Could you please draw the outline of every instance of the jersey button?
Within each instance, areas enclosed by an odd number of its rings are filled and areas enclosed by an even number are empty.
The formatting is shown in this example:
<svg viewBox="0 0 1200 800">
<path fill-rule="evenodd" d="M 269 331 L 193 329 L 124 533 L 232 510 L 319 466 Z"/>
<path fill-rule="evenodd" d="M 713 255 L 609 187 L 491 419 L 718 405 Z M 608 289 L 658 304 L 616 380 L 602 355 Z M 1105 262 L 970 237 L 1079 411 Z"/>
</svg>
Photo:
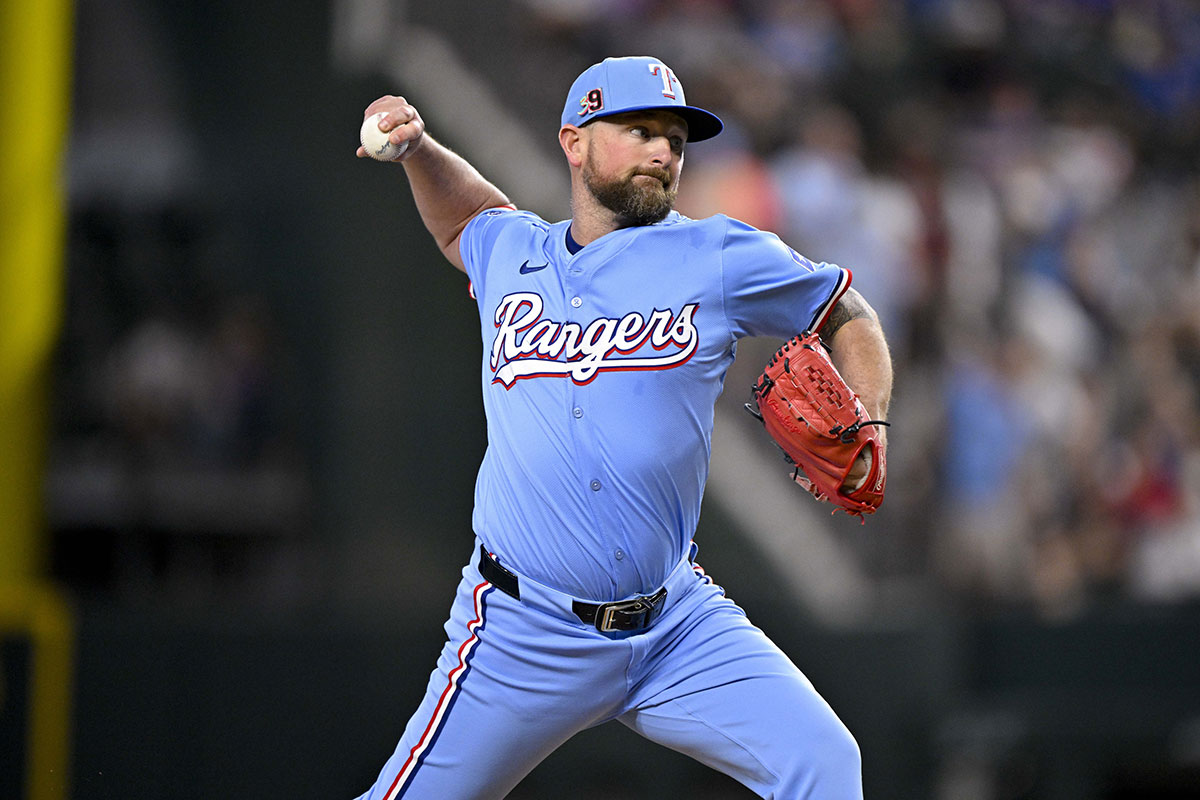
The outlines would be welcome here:
<svg viewBox="0 0 1200 800">
<path fill-rule="evenodd" d="M 582 418 L 583 414 L 583 410 L 579 407 L 575 407 L 572 412 L 574 417 L 577 419 Z"/>
<path fill-rule="evenodd" d="M 617 549 L 614 553 L 616 560 L 623 560 L 625 556 L 625 552 L 621 549 Z"/>
<path fill-rule="evenodd" d="M 572 307 L 577 308 L 581 307 L 583 301 L 580 297 L 576 296 L 571 299 L 571 303 Z"/>
<path fill-rule="evenodd" d="M 593 479 L 590 483 L 590 488 L 594 491 L 598 492 L 602 488 L 600 480 Z"/>
</svg>

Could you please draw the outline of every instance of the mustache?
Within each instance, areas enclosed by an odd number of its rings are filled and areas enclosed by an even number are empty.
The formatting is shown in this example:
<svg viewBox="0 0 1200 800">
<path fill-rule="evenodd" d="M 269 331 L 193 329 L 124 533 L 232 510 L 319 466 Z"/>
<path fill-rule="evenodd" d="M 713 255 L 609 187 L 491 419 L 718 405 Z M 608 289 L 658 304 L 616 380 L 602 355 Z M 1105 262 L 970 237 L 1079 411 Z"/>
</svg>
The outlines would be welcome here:
<svg viewBox="0 0 1200 800">
<path fill-rule="evenodd" d="M 631 178 L 641 175 L 653 178 L 660 181 L 665 188 L 669 188 L 671 181 L 671 176 L 668 170 L 664 169 L 657 169 L 649 168 L 635 171 Z"/>
</svg>

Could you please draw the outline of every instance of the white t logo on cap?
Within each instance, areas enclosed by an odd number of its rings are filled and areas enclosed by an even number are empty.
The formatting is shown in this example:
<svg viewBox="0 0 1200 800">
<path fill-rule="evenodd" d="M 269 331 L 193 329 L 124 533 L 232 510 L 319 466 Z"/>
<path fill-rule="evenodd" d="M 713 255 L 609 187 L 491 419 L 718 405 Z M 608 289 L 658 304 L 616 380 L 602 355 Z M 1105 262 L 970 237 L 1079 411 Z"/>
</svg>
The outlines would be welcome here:
<svg viewBox="0 0 1200 800">
<path fill-rule="evenodd" d="M 677 80 L 669 68 L 661 64 L 647 64 L 650 74 L 661 77 L 663 84 L 662 96 L 672 99 L 676 99 L 676 95 L 673 88 L 672 84 L 677 82 Z"/>
</svg>

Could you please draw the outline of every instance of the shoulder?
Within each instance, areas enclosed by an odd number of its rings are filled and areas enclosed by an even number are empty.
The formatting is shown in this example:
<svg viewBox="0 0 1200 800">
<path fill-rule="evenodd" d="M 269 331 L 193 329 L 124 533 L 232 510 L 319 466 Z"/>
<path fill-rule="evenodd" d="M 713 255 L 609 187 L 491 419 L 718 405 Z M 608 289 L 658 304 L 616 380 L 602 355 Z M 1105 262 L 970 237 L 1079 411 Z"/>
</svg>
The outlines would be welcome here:
<svg viewBox="0 0 1200 800">
<path fill-rule="evenodd" d="M 837 265 L 814 262 L 793 248 L 774 232 L 762 230 L 739 220 L 722 215 L 717 215 L 724 223 L 724 232 L 721 242 L 721 249 L 726 265 L 744 269 L 762 269 L 781 270 L 785 275 L 795 272 L 812 273 Z"/>
<path fill-rule="evenodd" d="M 469 224 L 486 224 L 490 226 L 524 225 L 545 230 L 549 230 L 550 224 L 533 212 L 518 209 L 510 204 L 485 210 L 475 216 Z"/>
<path fill-rule="evenodd" d="M 720 213 L 701 219 L 693 219 L 673 211 L 664 220 L 648 227 L 666 237 L 686 237 L 687 241 L 711 249 L 722 258 L 726 260 L 732 259 L 738 262 L 794 264 L 811 271 L 816 266 L 789 246 L 775 233 L 759 229 L 738 219 Z"/>
<path fill-rule="evenodd" d="M 773 232 L 760 229 L 738 219 L 722 214 L 717 214 L 700 221 L 710 229 L 721 236 L 725 248 L 744 248 L 765 247 L 773 249 L 786 248 L 779 236 Z"/>
<path fill-rule="evenodd" d="M 688 229 L 692 230 L 708 228 L 723 228 L 731 218 L 721 214 L 717 214 L 701 219 L 694 219 L 672 209 L 663 220 L 650 226 L 651 229 L 664 230 L 683 230 Z"/>
<path fill-rule="evenodd" d="M 493 260 L 508 258 L 523 252 L 536 253 L 544 251 L 551 225 L 534 213 L 517 209 L 511 206 L 503 206 L 483 210 L 470 220 L 461 234 L 459 249 L 465 270 L 473 282 L 477 295 L 482 291 L 488 264 Z"/>
<path fill-rule="evenodd" d="M 682 239 L 691 242 L 703 242 L 710 247 L 719 247 L 724 235 L 729 218 L 717 215 L 701 219 L 694 219 L 672 210 L 664 220 L 639 229 L 642 234 L 646 234 L 660 242 L 670 242 Z"/>
<path fill-rule="evenodd" d="M 464 231 L 464 237 L 469 240 L 493 240 L 497 237 L 510 235 L 544 237 L 548 234 L 551 225 L 536 214 L 518 209 L 512 206 L 502 206 L 482 211 L 469 221 Z"/>
<path fill-rule="evenodd" d="M 721 221 L 729 236 L 747 239 L 756 239 L 772 243 L 781 241 L 780 237 L 774 232 L 757 228 L 741 220 L 721 214 L 717 214 L 713 218 Z"/>
<path fill-rule="evenodd" d="M 771 256 L 792 259 L 793 254 L 798 255 L 775 233 L 759 229 L 738 219 L 722 215 L 714 216 L 722 222 L 723 240 L 723 249 L 727 251 L 736 251 L 741 255 L 752 253 L 760 253 L 765 256 Z"/>
</svg>

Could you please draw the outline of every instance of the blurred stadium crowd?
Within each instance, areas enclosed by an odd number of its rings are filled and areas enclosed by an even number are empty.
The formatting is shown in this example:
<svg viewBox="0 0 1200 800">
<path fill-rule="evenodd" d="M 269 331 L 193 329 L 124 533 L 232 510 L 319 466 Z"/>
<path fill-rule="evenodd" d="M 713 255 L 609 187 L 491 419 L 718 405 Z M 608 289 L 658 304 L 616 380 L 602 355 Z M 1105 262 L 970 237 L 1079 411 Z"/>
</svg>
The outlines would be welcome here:
<svg viewBox="0 0 1200 800">
<path fill-rule="evenodd" d="M 696 217 L 720 211 L 772 231 L 810 258 L 845 265 L 879 313 L 894 349 L 897 373 L 889 502 L 872 531 L 850 534 L 879 578 L 921 576 L 969 603 L 1032 604 L 1048 615 L 1065 617 L 1112 597 L 1171 602 L 1200 596 L 1200 10 L 1188 0 L 525 0 L 508 15 L 518 35 L 474 56 L 507 77 L 500 91 L 531 119 L 557 120 L 563 78 L 608 55 L 655 53 L 681 74 L 691 102 L 716 110 L 728 123 L 724 136 L 688 151 L 679 210 Z M 239 285 L 220 270 L 248 255 L 166 200 L 141 210 L 86 196 L 107 151 L 91 141 L 95 162 L 75 163 L 68 322 L 58 368 L 59 405 L 51 491 L 52 523 L 85 531 L 116 514 L 148 529 L 195 524 L 269 531 L 292 526 L 308 502 L 287 395 L 293 390 L 280 335 L 260 297 L 222 295 L 213 287 Z M 222 498 L 216 519 L 165 520 L 201 488 Z M 122 61 L 129 78 L 158 73 L 127 53 Z M 241 493 L 256 479 L 276 502 L 246 501 Z M 80 82 L 101 83 L 100 71 L 80 70 Z M 154 172 L 152 151 L 137 174 Z M 161 263 L 176 265 L 164 286 Z M 148 107 L 172 104 L 150 93 Z"/>
<path fill-rule="evenodd" d="M 1064 616 L 1115 595 L 1164 602 L 1200 594 L 1200 11 L 1188 0 L 625 0 L 526 0 L 543 45 L 524 52 L 571 53 L 580 64 L 611 54 L 657 53 L 683 77 L 690 101 L 718 111 L 730 125 L 714 144 L 689 149 L 679 208 L 693 217 L 721 211 L 773 231 L 809 257 L 850 267 L 860 290 L 877 308 L 893 345 L 898 377 L 894 410 L 892 485 L 887 525 L 913 549 L 911 566 L 972 601 L 1032 603 L 1049 615 Z"/>
</svg>

